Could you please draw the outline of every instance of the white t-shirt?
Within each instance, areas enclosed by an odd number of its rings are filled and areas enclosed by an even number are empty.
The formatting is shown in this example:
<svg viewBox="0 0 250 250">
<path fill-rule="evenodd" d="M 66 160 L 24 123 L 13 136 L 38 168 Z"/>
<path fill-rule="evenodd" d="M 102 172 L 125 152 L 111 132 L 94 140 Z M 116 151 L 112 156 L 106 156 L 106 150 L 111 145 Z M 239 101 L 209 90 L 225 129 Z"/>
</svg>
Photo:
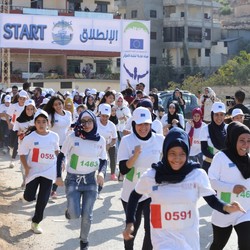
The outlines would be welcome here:
<svg viewBox="0 0 250 250">
<path fill-rule="evenodd" d="M 213 154 L 214 156 L 219 150 L 215 148 L 211 140 L 208 128 L 208 124 L 204 126 L 203 126 L 201 130 L 200 131 L 200 142 L 203 141 L 207 141 L 208 147 L 209 152 Z M 225 124 L 225 131 L 227 128 L 228 124 Z"/>
<path fill-rule="evenodd" d="M 115 124 L 108 120 L 108 122 L 106 126 L 103 125 L 100 121 L 100 117 L 97 117 L 97 132 L 102 136 L 103 136 L 106 141 L 106 144 L 109 144 L 112 140 L 117 138 L 117 133 Z"/>
<path fill-rule="evenodd" d="M 217 197 L 227 203 L 232 203 L 230 202 L 236 201 L 240 203 L 242 207 L 246 210 L 246 213 L 238 212 L 233 213 L 229 214 L 222 214 L 215 210 L 213 211 L 212 216 L 212 223 L 217 226 L 222 227 L 234 226 L 238 224 L 246 221 L 250 221 L 250 178 L 246 179 L 244 178 L 236 165 L 222 152 L 218 152 L 214 157 L 212 161 L 211 165 L 208 171 L 208 175 L 212 186 L 217 192 Z M 245 186 L 246 190 L 238 195 L 234 194 L 233 191 L 234 186 L 239 184 Z"/>
<path fill-rule="evenodd" d="M 165 184 L 157 184 L 155 181 L 155 169 L 150 169 L 145 173 L 144 173 L 136 185 L 135 189 L 137 193 L 150 196 L 152 200 L 150 205 L 151 221 L 151 238 L 154 250 L 200 250 L 199 235 L 199 213 L 197 205 L 198 199 L 202 196 L 209 196 L 215 193 L 213 189 L 211 188 L 208 177 L 203 169 L 196 169 L 189 173 L 182 182 L 174 184 L 169 183 Z"/>
<path fill-rule="evenodd" d="M 164 114 L 162 118 L 161 117 L 161 122 L 163 126 L 163 127 L 167 125 L 168 123 L 169 125 L 168 120 L 168 114 Z M 179 122 L 183 129 L 185 128 L 185 120 L 183 115 L 178 113 L 179 121 Z M 176 126 L 178 125 L 173 125 Z"/>
<path fill-rule="evenodd" d="M 131 170 L 126 174 L 123 182 L 123 186 L 121 195 L 121 199 L 126 202 L 128 201 L 130 194 L 134 189 L 137 182 L 140 177 L 147 169 L 151 167 L 152 163 L 157 163 L 161 158 L 162 148 L 164 136 L 157 134 L 153 133 L 150 139 L 145 141 L 138 139 L 134 133 L 132 133 L 123 137 L 119 146 L 118 151 L 118 157 L 117 155 L 118 162 L 123 160 L 127 160 L 134 154 L 134 150 L 135 146 L 140 145 L 142 150 L 139 156 Z M 142 201 L 149 197 L 144 196 L 139 200 Z"/>
<path fill-rule="evenodd" d="M 72 115 L 70 111 L 64 110 L 65 114 L 63 116 L 56 113 L 54 115 L 54 123 L 53 127 L 50 127 L 50 130 L 58 134 L 59 138 L 59 146 L 63 146 L 62 145 L 66 138 L 66 136 L 71 125 L 72 121 Z M 49 116 L 50 122 L 51 120 L 51 116 Z"/>
<path fill-rule="evenodd" d="M 31 168 L 29 174 L 26 178 L 25 182 L 28 183 L 36 178 L 41 176 L 51 180 L 56 180 L 56 163 L 57 157 L 56 159 L 55 151 L 59 151 L 59 139 L 57 134 L 53 132 L 49 131 L 48 135 L 40 135 L 35 131 L 25 137 L 20 145 L 18 152 L 19 155 L 28 155 L 27 162 L 28 166 Z"/>
<path fill-rule="evenodd" d="M 34 120 L 32 120 L 25 122 L 21 123 L 17 121 L 15 123 L 13 127 L 13 131 L 18 131 L 24 133 L 26 132 L 29 127 L 34 126 Z"/>
<path fill-rule="evenodd" d="M 194 128 L 194 132 L 192 142 L 192 144 L 190 148 L 190 154 L 188 155 L 192 156 L 195 156 L 200 153 L 201 153 L 200 135 L 201 129 L 203 126 L 207 126 L 206 125 L 203 121 L 202 124 L 200 128 Z M 188 133 L 190 132 L 191 128 L 191 126 L 189 122 L 186 123 L 185 131 Z"/>
<path fill-rule="evenodd" d="M 163 127 L 161 122 L 157 119 L 155 119 L 152 123 L 151 128 L 152 126 L 152 128 L 155 132 L 157 134 L 163 135 Z M 133 117 L 130 117 L 128 120 L 124 129 L 132 132 L 132 125 Z"/>
<path fill-rule="evenodd" d="M 0 113 L 5 113 L 6 114 L 11 105 L 11 103 L 8 107 L 4 104 L 0 104 Z M 6 121 L 6 118 L 5 117 L 1 117 L 0 120 L 2 120 Z"/>
<path fill-rule="evenodd" d="M 99 141 L 88 140 L 84 140 L 81 138 L 75 136 L 75 133 L 71 133 L 66 139 L 63 144 L 61 151 L 67 158 L 67 172 L 74 174 L 88 174 L 95 171 L 99 168 L 99 159 L 105 160 L 107 159 L 106 148 L 106 143 L 105 138 L 101 136 Z"/>
<path fill-rule="evenodd" d="M 15 122 L 17 117 L 19 117 L 22 112 L 23 111 L 25 106 L 23 106 L 25 105 L 21 106 L 17 103 L 13 104 L 11 104 L 9 109 L 8 109 L 7 113 L 11 118 L 11 123 L 14 125 Z"/>
<path fill-rule="evenodd" d="M 116 126 L 117 127 L 117 131 L 121 131 L 121 133 L 124 129 L 127 122 L 127 120 L 125 121 L 126 120 L 119 120 L 119 118 L 124 117 L 122 116 L 126 116 L 127 119 L 130 118 L 131 117 L 131 113 L 130 109 L 126 106 L 124 106 L 120 107 L 116 106 L 116 115 L 118 119 L 118 123 Z"/>
</svg>

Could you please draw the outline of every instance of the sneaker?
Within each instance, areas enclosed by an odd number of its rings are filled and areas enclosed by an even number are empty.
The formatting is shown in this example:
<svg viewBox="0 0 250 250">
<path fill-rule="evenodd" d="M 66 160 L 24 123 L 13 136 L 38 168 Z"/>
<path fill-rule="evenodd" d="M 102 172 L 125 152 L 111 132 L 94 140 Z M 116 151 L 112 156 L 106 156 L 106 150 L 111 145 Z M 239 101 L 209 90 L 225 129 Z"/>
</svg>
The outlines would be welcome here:
<svg viewBox="0 0 250 250">
<path fill-rule="evenodd" d="M 15 166 L 16 165 L 12 162 L 10 162 L 9 168 L 14 168 Z"/>
<path fill-rule="evenodd" d="M 51 194 L 51 198 L 53 199 L 57 199 L 57 193 L 54 191 L 52 191 Z"/>
<path fill-rule="evenodd" d="M 118 179 L 115 174 L 111 174 L 110 180 L 111 179 L 113 181 L 117 181 Z"/>
<path fill-rule="evenodd" d="M 104 197 L 102 196 L 98 193 L 97 199 L 100 200 L 104 200 Z"/>
<path fill-rule="evenodd" d="M 83 241 L 80 241 L 80 250 L 88 250 L 88 246 L 89 246 L 88 242 L 84 243 Z"/>
<path fill-rule="evenodd" d="M 31 230 L 36 234 L 42 234 L 43 232 L 43 231 L 40 226 L 39 224 L 32 222 L 31 225 Z"/>
</svg>

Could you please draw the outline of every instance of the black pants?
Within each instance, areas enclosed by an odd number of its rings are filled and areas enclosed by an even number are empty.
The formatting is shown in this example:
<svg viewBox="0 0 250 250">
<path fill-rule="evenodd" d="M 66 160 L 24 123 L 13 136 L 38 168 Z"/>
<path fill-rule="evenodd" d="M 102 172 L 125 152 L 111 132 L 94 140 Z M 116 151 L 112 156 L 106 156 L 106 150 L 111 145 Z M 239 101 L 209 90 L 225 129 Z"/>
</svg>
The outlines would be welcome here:
<svg viewBox="0 0 250 250">
<path fill-rule="evenodd" d="M 13 149 L 13 152 L 11 158 L 14 160 L 16 158 L 17 154 L 18 144 L 18 140 L 17 131 L 10 130 L 10 147 L 14 148 Z"/>
<path fill-rule="evenodd" d="M 211 164 L 211 163 L 208 162 L 204 160 L 202 166 L 202 167 L 206 172 L 208 175 L 208 170 Z"/>
<path fill-rule="evenodd" d="M 133 250 L 134 240 L 136 236 L 138 230 L 141 223 L 142 213 L 144 216 L 144 227 L 145 233 L 143 243 L 142 250 L 151 250 L 153 249 L 151 241 L 150 230 L 150 204 L 151 200 L 150 198 L 138 203 L 136 214 L 136 220 L 134 223 L 134 232 L 131 234 L 135 237 L 133 239 L 124 241 L 124 249 L 127 250 Z M 127 202 L 126 202 L 122 200 L 122 204 L 125 212 L 126 213 Z"/>
<path fill-rule="evenodd" d="M 223 228 L 213 225 L 213 242 L 210 248 L 210 250 L 221 250 L 224 248 L 228 241 L 232 231 L 233 227 L 233 226 L 231 226 Z M 250 229 L 250 221 L 246 221 L 234 226 L 235 231 L 236 231 L 238 238 L 238 244 L 239 250 L 249 250 L 250 248 L 250 239 L 249 235 Z"/>
<path fill-rule="evenodd" d="M 116 166 L 116 161 L 117 155 L 116 150 L 116 146 L 111 146 L 113 147 L 110 147 L 108 151 L 110 164 L 111 174 L 115 174 Z"/>
<path fill-rule="evenodd" d="M 39 224 L 42 221 L 45 208 L 48 202 L 50 195 L 52 184 L 53 181 L 48 179 L 44 177 L 37 177 L 26 185 L 24 193 L 24 196 L 23 196 L 25 200 L 30 202 L 31 201 L 37 200 L 36 202 L 35 213 L 31 221 Z M 39 186 L 39 191 L 36 199 L 36 196 L 37 190 Z"/>
</svg>

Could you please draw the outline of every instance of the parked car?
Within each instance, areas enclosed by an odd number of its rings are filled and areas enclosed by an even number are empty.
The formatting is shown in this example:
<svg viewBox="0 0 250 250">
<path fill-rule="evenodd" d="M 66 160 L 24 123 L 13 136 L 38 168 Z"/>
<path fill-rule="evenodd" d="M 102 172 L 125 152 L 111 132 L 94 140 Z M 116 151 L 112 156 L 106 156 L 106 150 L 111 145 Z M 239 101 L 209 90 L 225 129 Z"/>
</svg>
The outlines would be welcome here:
<svg viewBox="0 0 250 250">
<path fill-rule="evenodd" d="M 185 110 L 184 111 L 184 118 L 187 119 L 191 119 L 192 117 L 192 110 L 197 107 L 199 107 L 197 99 L 197 97 L 193 94 L 188 91 L 181 91 L 183 94 L 183 99 L 185 100 L 186 106 Z M 167 112 L 168 108 L 167 106 L 168 104 L 169 98 L 173 96 L 173 90 L 169 91 L 165 91 L 160 93 L 159 96 L 161 98 L 162 102 L 162 104 L 166 112 Z"/>
</svg>

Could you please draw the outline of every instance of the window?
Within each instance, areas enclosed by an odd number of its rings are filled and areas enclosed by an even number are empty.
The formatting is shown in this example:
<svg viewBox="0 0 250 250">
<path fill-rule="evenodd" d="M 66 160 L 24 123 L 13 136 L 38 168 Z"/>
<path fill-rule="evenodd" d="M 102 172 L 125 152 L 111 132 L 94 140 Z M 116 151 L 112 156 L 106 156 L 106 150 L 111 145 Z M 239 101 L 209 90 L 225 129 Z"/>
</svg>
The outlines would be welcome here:
<svg viewBox="0 0 250 250">
<path fill-rule="evenodd" d="M 166 17 L 170 17 L 171 14 L 176 12 L 176 6 L 164 6 L 163 9 L 163 15 Z"/>
<path fill-rule="evenodd" d="M 211 40 L 211 29 L 205 29 L 204 38 L 206 40 Z"/>
<path fill-rule="evenodd" d="M 188 27 L 188 41 L 191 42 L 201 42 L 202 40 L 202 28 L 196 27 Z"/>
<path fill-rule="evenodd" d="M 39 72 L 40 71 L 42 67 L 42 63 L 40 62 L 30 62 L 30 72 Z"/>
<path fill-rule="evenodd" d="M 185 13 L 183 12 L 181 12 L 180 15 L 181 17 L 185 17 Z"/>
<path fill-rule="evenodd" d="M 131 13 L 131 18 L 137 18 L 137 10 L 132 10 Z"/>
<path fill-rule="evenodd" d="M 33 82 L 33 87 L 38 87 L 43 88 L 44 86 L 44 82 Z"/>
<path fill-rule="evenodd" d="M 201 49 L 198 49 L 198 57 L 201 57 Z"/>
<path fill-rule="evenodd" d="M 110 65 L 110 61 L 108 60 L 95 60 L 94 62 L 96 65 L 96 73 L 99 74 L 105 74 L 107 70 L 109 65 Z"/>
<path fill-rule="evenodd" d="M 120 58 L 117 58 L 116 61 L 116 67 L 118 67 L 119 69 L 120 65 Z"/>
<path fill-rule="evenodd" d="M 61 82 L 60 84 L 60 88 L 63 89 L 72 89 L 72 82 Z"/>
<path fill-rule="evenodd" d="M 184 66 L 184 58 L 181 58 L 181 66 Z"/>
<path fill-rule="evenodd" d="M 156 64 L 157 62 L 157 58 L 155 57 L 150 57 L 150 64 L 153 65 L 151 64 Z"/>
<path fill-rule="evenodd" d="M 31 3 L 31 8 L 35 8 L 42 9 L 43 7 L 43 0 L 32 0 L 30 1 Z"/>
<path fill-rule="evenodd" d="M 157 32 L 150 32 L 150 39 L 155 40 L 157 39 Z"/>
<path fill-rule="evenodd" d="M 72 76 L 73 75 L 75 74 L 73 73 L 80 73 L 80 65 L 82 62 L 82 60 L 67 60 L 67 74 Z"/>
<path fill-rule="evenodd" d="M 167 27 L 163 29 L 163 41 L 166 42 L 182 42 L 184 38 L 184 27 Z"/>
<path fill-rule="evenodd" d="M 205 57 L 209 57 L 210 55 L 210 49 L 205 49 Z"/>
<path fill-rule="evenodd" d="M 228 43 L 226 42 L 224 42 L 224 47 L 228 47 Z"/>
<path fill-rule="evenodd" d="M 108 6 L 109 2 L 94 2 L 98 5 L 96 6 L 97 12 L 107 13 L 108 11 Z"/>
<path fill-rule="evenodd" d="M 156 18 L 157 17 L 157 13 L 156 10 L 150 10 L 150 18 Z"/>
</svg>

